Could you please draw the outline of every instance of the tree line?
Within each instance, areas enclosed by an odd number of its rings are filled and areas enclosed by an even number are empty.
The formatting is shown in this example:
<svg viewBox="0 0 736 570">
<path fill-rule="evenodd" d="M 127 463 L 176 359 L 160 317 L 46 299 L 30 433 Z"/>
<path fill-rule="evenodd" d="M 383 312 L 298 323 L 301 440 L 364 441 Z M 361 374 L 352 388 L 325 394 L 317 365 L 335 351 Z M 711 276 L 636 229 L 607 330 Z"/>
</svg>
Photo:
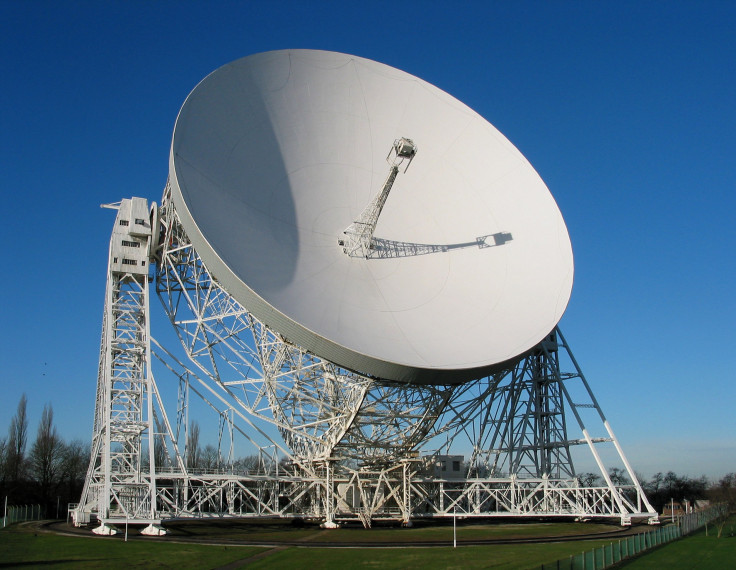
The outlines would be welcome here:
<svg viewBox="0 0 736 570">
<path fill-rule="evenodd" d="M 64 442 L 53 423 L 53 408 L 49 403 L 44 406 L 35 437 L 29 448 L 28 439 L 27 399 L 24 393 L 20 398 L 15 415 L 11 418 L 7 438 L 0 438 L 0 501 L 7 497 L 10 505 L 40 504 L 48 517 L 54 517 L 59 506 L 59 516 L 64 516 L 68 502 L 77 502 L 80 498 L 89 461 L 90 448 L 88 443 L 77 440 Z M 704 476 L 693 478 L 671 472 L 657 473 L 650 479 L 637 476 L 652 506 L 659 512 L 673 500 L 681 504 L 707 498 L 714 502 L 728 503 L 731 510 L 736 510 L 736 473 L 729 473 L 713 484 Z M 217 447 L 209 444 L 202 448 L 199 442 L 199 425 L 193 421 L 189 428 L 186 463 L 188 468 L 212 469 L 225 467 Z M 229 467 L 248 472 L 268 472 L 273 468 L 270 457 L 262 454 L 241 458 Z M 625 470 L 613 467 L 608 474 L 615 485 L 630 485 Z M 603 483 L 601 475 L 592 473 L 584 473 L 579 476 L 582 486 L 597 486 Z M 156 464 L 163 460 L 157 457 Z"/>
<path fill-rule="evenodd" d="M 653 508 L 660 513 L 673 501 L 682 505 L 691 504 L 699 500 L 709 500 L 713 502 L 724 502 L 729 504 L 731 509 L 736 509 L 736 473 L 727 474 L 715 483 L 711 483 L 705 476 L 695 478 L 679 475 L 672 471 L 664 473 L 660 472 L 656 473 L 649 479 L 637 474 L 638 479 Z M 614 485 L 630 485 L 631 481 L 623 469 L 615 467 L 610 469 L 609 476 Z M 584 473 L 580 475 L 581 484 L 586 487 L 602 485 L 603 481 L 600 475 L 592 473 Z"/>
<path fill-rule="evenodd" d="M 79 501 L 89 460 L 89 445 L 79 440 L 65 442 L 59 435 L 53 423 L 53 408 L 49 403 L 44 406 L 35 437 L 28 448 L 29 430 L 27 412 L 27 396 L 22 394 L 15 415 L 11 418 L 7 438 L 0 438 L 0 500 L 8 500 L 9 505 L 39 504 L 48 517 L 56 516 L 58 506 L 60 518 L 65 515 L 67 503 Z"/>
<path fill-rule="evenodd" d="M 222 455 L 219 447 L 209 443 L 201 448 L 200 441 L 200 428 L 197 421 L 192 420 L 189 424 L 186 440 L 185 454 L 184 458 L 187 469 L 209 472 L 217 470 L 228 470 L 235 473 L 266 474 L 274 470 L 274 458 L 266 453 L 262 453 L 238 458 L 228 462 Z M 157 469 L 165 463 L 161 458 L 156 458 Z M 286 461 L 282 458 L 282 464 Z"/>
</svg>

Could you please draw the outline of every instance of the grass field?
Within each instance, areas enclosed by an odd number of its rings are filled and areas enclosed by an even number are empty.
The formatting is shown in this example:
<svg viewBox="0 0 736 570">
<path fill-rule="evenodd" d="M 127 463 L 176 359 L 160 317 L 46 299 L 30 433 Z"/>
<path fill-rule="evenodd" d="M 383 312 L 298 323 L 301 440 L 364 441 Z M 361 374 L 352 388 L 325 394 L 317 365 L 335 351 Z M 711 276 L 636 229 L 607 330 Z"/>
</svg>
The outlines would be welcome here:
<svg viewBox="0 0 736 570">
<path fill-rule="evenodd" d="M 628 570 L 649 569 L 687 570 L 692 569 L 727 569 L 736 568 L 736 516 L 732 516 L 726 523 L 722 537 L 717 539 L 717 530 L 710 524 L 707 537 L 704 529 L 684 538 L 663 546 L 636 559 L 619 566 Z"/>
<path fill-rule="evenodd" d="M 538 568 L 541 564 L 607 544 L 610 540 L 597 540 L 540 544 L 443 547 L 341 548 L 284 546 L 269 548 L 231 545 L 215 546 L 158 541 L 154 538 L 125 541 L 119 538 L 60 536 L 28 527 L 14 525 L 0 532 L 0 568 L 121 568 L 217 568 L 236 561 L 243 561 L 259 554 L 265 554 L 261 559 L 248 560 L 247 568 L 307 568 L 311 570 L 335 568 L 489 568 Z M 313 544 L 318 538 L 327 537 L 333 542 L 366 540 L 371 535 L 378 541 L 401 536 L 417 538 L 452 540 L 452 526 L 405 529 L 342 529 L 336 532 L 309 528 L 289 530 L 279 525 L 273 527 L 250 524 L 226 534 L 233 540 L 277 535 L 281 539 L 297 540 L 299 536 Z M 475 525 L 458 529 L 458 535 L 529 536 L 549 535 L 550 531 L 562 534 L 578 534 L 582 531 L 611 528 L 606 525 L 593 525 L 589 528 L 573 523 L 533 524 Z M 205 523 L 195 533 L 188 529 L 188 534 L 199 535 L 210 534 Z"/>
<path fill-rule="evenodd" d="M 385 542 L 400 543 L 438 541 L 453 541 L 453 526 L 451 521 L 425 523 L 419 522 L 415 527 L 377 526 L 366 530 L 360 525 L 331 530 L 320 530 L 317 525 L 307 525 L 302 528 L 292 526 L 288 520 L 260 520 L 255 524 L 251 521 L 204 521 L 166 524 L 171 536 L 193 538 L 216 536 L 228 540 L 263 541 L 300 541 L 307 540 L 311 543 L 368 543 Z M 540 522 L 526 523 L 476 523 L 472 521 L 460 521 L 457 526 L 457 536 L 459 543 L 465 540 L 508 539 L 543 537 L 567 537 L 575 535 L 589 535 L 620 530 L 619 526 L 612 524 L 557 522 L 547 523 Z"/>
<path fill-rule="evenodd" d="M 464 546 L 454 549 L 450 547 L 426 548 L 419 547 L 330 549 L 316 548 L 292 548 L 273 553 L 267 557 L 248 565 L 248 569 L 271 568 L 349 569 L 358 568 L 402 569 L 479 569 L 483 568 L 504 569 L 539 569 L 543 563 L 550 563 L 558 559 L 563 559 L 586 550 L 609 543 L 605 541 L 585 541 L 587 542 L 514 545 Z"/>
<path fill-rule="evenodd" d="M 214 540 L 308 540 L 310 547 L 291 546 L 265 547 L 180 543 L 149 538 L 124 542 L 121 538 L 60 536 L 31 527 L 14 525 L 0 532 L 0 567 L 47 568 L 218 568 L 238 561 L 250 568 L 307 568 L 311 569 L 396 568 L 474 568 L 531 569 L 610 543 L 611 539 L 601 538 L 572 542 L 470 546 L 459 543 L 458 548 L 401 546 L 401 541 L 452 540 L 452 526 L 431 526 L 406 529 L 392 528 L 321 530 L 315 527 L 295 528 L 277 522 L 273 524 L 232 523 L 221 525 L 217 523 L 187 524 L 173 529 L 174 538 L 200 538 L 206 536 Z M 630 563 L 626 568 L 731 568 L 736 560 L 736 538 L 717 538 L 699 533 L 692 537 L 661 548 Z M 458 538 L 508 538 L 569 535 L 610 530 L 612 526 L 574 523 L 531 523 L 527 524 L 478 524 L 458 527 Z M 399 545 L 389 548 L 328 548 L 319 546 L 319 541 L 342 542 L 378 542 L 391 539 Z M 703 565 L 676 565 L 687 560 L 689 556 Z"/>
<path fill-rule="evenodd" d="M 199 568 L 214 568 L 261 552 L 267 549 L 252 547 L 232 547 L 206 546 L 170 543 L 157 543 L 142 541 L 125 541 L 103 537 L 87 538 L 67 537 L 25 529 L 17 524 L 0 531 L 0 568 L 50 568 L 176 568 L 180 569 Z"/>
</svg>

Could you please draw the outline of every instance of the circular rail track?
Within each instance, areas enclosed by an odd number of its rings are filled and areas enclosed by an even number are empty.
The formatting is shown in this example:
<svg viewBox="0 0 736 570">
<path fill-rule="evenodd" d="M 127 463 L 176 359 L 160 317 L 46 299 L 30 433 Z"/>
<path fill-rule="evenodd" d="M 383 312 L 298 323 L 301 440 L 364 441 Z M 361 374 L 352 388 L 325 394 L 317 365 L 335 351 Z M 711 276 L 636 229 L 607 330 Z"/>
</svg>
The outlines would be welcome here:
<svg viewBox="0 0 736 570">
<path fill-rule="evenodd" d="M 388 541 L 382 538 L 386 529 L 369 530 L 347 528 L 342 531 L 361 533 L 361 540 L 351 540 L 343 534 L 340 541 L 324 540 L 327 535 L 336 535 L 342 530 L 327 530 L 314 526 L 295 528 L 284 525 L 272 528 L 264 527 L 249 522 L 233 527 L 233 522 L 207 521 L 208 529 L 201 529 L 202 524 L 186 521 L 167 525 L 168 534 L 160 537 L 149 537 L 140 535 L 137 528 L 129 528 L 128 540 L 152 540 L 165 542 L 186 543 L 219 546 L 237 546 L 335 548 L 447 547 L 453 545 L 452 534 L 452 525 L 434 525 L 425 527 L 430 530 L 440 528 L 448 532 L 448 538 L 439 540 L 433 537 L 413 538 L 403 535 L 406 529 L 394 528 L 397 540 Z M 569 534 L 554 532 L 532 536 L 513 535 L 482 538 L 468 538 L 461 535 L 474 529 L 479 531 L 479 524 L 462 524 L 457 527 L 458 534 L 457 543 L 461 546 L 471 546 L 513 544 L 537 544 L 580 541 L 599 539 L 615 539 L 644 532 L 644 526 L 616 527 L 606 530 L 602 524 L 592 524 L 588 526 L 589 532 L 585 532 L 585 523 L 577 523 L 582 531 Z M 58 535 L 90 538 L 123 539 L 124 533 L 111 537 L 99 537 L 86 528 L 78 528 L 61 521 L 36 521 L 22 524 L 30 530 L 53 533 Z M 487 525 L 489 533 L 514 527 L 521 528 L 530 526 L 514 523 L 510 525 L 496 524 Z M 276 539 L 259 535 L 271 535 L 275 533 L 297 535 L 291 538 Z M 378 535 L 374 541 L 365 538 L 372 533 Z M 249 538 L 243 536 L 249 533 L 254 534 Z"/>
</svg>

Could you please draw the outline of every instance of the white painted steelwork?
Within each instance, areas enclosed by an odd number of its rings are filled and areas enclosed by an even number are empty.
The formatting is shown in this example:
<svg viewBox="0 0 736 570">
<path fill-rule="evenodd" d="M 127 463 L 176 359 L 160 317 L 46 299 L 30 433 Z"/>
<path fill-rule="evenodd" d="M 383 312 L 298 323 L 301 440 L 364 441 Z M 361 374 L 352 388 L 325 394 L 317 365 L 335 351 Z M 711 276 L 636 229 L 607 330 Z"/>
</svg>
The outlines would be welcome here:
<svg viewBox="0 0 736 570">
<path fill-rule="evenodd" d="M 112 533 L 116 523 L 148 524 L 146 532 L 157 536 L 165 519 L 280 516 L 321 519 L 328 529 L 343 521 L 397 520 L 407 524 L 419 517 L 590 517 L 658 520 L 556 324 L 569 296 L 573 266 L 566 230 L 554 202 L 530 166 L 498 132 L 457 101 L 420 80 L 373 62 L 339 54 L 297 51 L 260 54 L 213 73 L 215 86 L 193 91 L 180 116 L 172 145 L 172 180 L 164 192 L 161 211 L 137 197 L 112 206 L 119 209 L 111 241 L 91 462 L 81 500 L 73 514 L 76 525 L 98 519 L 102 535 Z M 333 213 L 335 168 L 354 182 L 379 171 L 375 164 L 354 168 L 366 148 L 342 162 L 312 162 L 312 149 L 300 168 L 291 163 L 302 155 L 283 148 L 303 140 L 300 129 L 322 143 L 318 94 L 335 103 L 327 88 L 340 88 L 336 77 L 366 96 L 364 118 L 380 132 L 388 118 L 400 117 L 386 181 L 379 190 L 366 183 Z M 452 169 L 451 192 L 466 207 L 477 197 L 475 214 L 494 223 L 471 241 L 439 240 L 464 220 L 465 210 L 445 207 L 433 214 L 434 202 L 448 196 L 418 166 L 426 202 L 397 166 L 416 157 L 416 145 L 406 135 L 423 139 L 421 156 Z M 378 290 L 394 300 L 417 295 L 422 304 L 435 272 L 444 266 L 444 284 L 435 293 L 444 300 L 406 309 L 397 348 L 411 354 L 407 360 L 389 357 L 386 338 L 377 343 L 371 319 L 378 307 L 360 304 Z M 475 149 L 461 155 L 418 119 L 405 120 L 413 111 L 433 104 L 463 124 L 456 136 L 506 154 L 494 164 L 505 174 L 486 187 L 472 166 Z M 206 468 L 198 463 L 190 429 L 190 393 L 205 401 L 218 421 L 218 445 Z M 148 288 L 152 278 L 189 364 L 150 337 Z M 333 342 L 293 320 L 292 303 L 322 307 L 332 331 L 367 340 L 376 351 L 355 351 L 350 342 Z M 153 354 L 179 381 L 176 421 L 171 425 L 150 368 Z M 571 453 L 577 445 L 588 449 L 604 482 L 599 488 L 582 486 Z M 498 327 L 509 330 L 517 324 L 531 336 L 502 360 L 495 356 Z M 313 298 L 323 272 L 350 289 L 337 305 Z M 464 292 L 471 298 L 483 284 L 497 305 L 467 321 Z M 599 449 L 609 444 L 631 482 L 625 486 L 610 477 Z M 438 460 L 469 454 L 462 477 L 438 477 Z M 449 351 L 421 364 L 405 341 L 413 339 L 425 348 L 447 341 Z M 540 305 L 529 312 L 517 305 L 541 283 L 547 288 Z M 258 452 L 248 468 L 235 457 L 236 437 Z M 410 227 L 428 237 L 423 243 L 395 219 L 398 214 L 422 218 Z M 481 363 L 463 357 L 447 366 L 446 356 L 477 352 Z M 555 254 L 533 245 L 556 235 Z M 299 102 L 306 105 L 305 118 L 283 114 Z M 525 208 L 541 224 L 539 233 L 519 212 Z M 500 245 L 488 266 L 479 251 Z M 218 129 L 234 115 L 238 133 Z M 539 317 L 557 299 L 553 318 Z M 299 86 L 310 86 L 311 98 L 301 99 Z M 521 291 L 505 295 L 496 289 L 513 286 Z M 346 228 L 353 242 L 337 244 Z M 329 258 L 340 268 L 336 273 L 322 263 Z M 399 116 L 389 103 L 405 102 Z M 286 299 L 289 312 L 280 313 L 276 306 Z M 412 207 L 400 201 L 413 192 Z M 519 183 L 509 195 L 508 178 Z M 582 434 L 570 437 L 571 422 Z M 334 132 L 335 140 L 345 143 L 344 133 Z M 423 327 L 413 338 L 410 326 Z"/>
<path fill-rule="evenodd" d="M 158 232 L 157 216 L 149 214 L 147 200 L 135 197 L 105 207 L 118 210 L 110 242 L 107 279 L 91 458 L 81 500 L 74 513 L 75 522 L 87 522 L 92 511 L 103 524 L 95 531 L 101 534 L 114 534 L 114 530 L 107 525 L 108 521 L 122 518 L 135 522 L 158 523 L 155 504 L 157 495 L 154 450 L 162 444 L 156 426 L 169 425 L 163 408 L 153 403 L 158 397 L 151 369 L 149 309 L 149 265 L 152 235 L 152 220 Z M 152 526 L 147 532 L 155 532 Z"/>
<path fill-rule="evenodd" d="M 172 197 L 183 226 L 196 249 L 223 287 L 263 322 L 309 352 L 363 375 L 394 381 L 443 384 L 467 381 L 508 367 L 554 328 L 567 306 L 573 279 L 572 249 L 562 215 L 542 180 L 517 149 L 485 119 L 451 96 L 420 79 L 377 62 L 343 54 L 306 50 L 289 50 L 254 55 L 228 64 L 205 78 L 188 97 L 179 114 L 173 136 L 169 172 Z M 374 231 L 382 253 L 371 257 L 346 255 L 337 240 L 380 191 L 386 176 L 386 154 L 395 140 L 408 136 L 421 151 L 395 182 Z"/>
<path fill-rule="evenodd" d="M 157 284 L 166 310 L 188 356 L 201 372 L 250 415 L 275 425 L 286 443 L 283 453 L 303 463 L 327 459 L 336 455 L 353 460 L 358 465 L 392 462 L 416 449 L 437 427 L 436 421 L 456 389 L 451 386 L 409 386 L 384 382 L 378 383 L 319 358 L 292 344 L 260 321 L 230 296 L 210 274 L 183 229 L 173 202 L 167 192 L 162 204 L 162 219 L 167 228 L 161 251 Z"/>
<path fill-rule="evenodd" d="M 219 454 L 218 465 L 208 470 L 186 467 L 180 413 L 175 435 L 166 420 L 157 432 L 172 440 L 165 453 L 154 453 L 154 469 L 140 461 L 128 481 L 155 481 L 155 502 L 146 503 L 146 493 L 136 493 L 138 505 L 157 505 L 131 521 L 138 524 L 159 523 L 171 518 L 248 517 L 303 517 L 323 520 L 329 526 L 356 519 L 368 528 L 377 520 L 395 520 L 409 524 L 413 519 L 445 517 L 553 517 L 613 518 L 626 525 L 633 519 L 657 519 L 627 463 L 632 485 L 613 484 L 594 447 L 616 440 L 563 338 L 557 330 L 511 370 L 473 382 L 449 387 L 392 385 L 349 374 L 292 346 L 255 319 L 214 281 L 186 238 L 170 200 L 165 194 L 162 221 L 166 228 L 160 251 L 158 289 L 195 370 L 190 369 L 159 345 L 159 356 L 186 387 L 180 391 L 178 410 L 186 410 L 190 390 L 205 400 L 227 422 L 229 433 L 237 432 L 263 449 L 274 445 L 286 462 L 265 461 L 254 469 L 237 468 L 231 452 Z M 580 483 L 568 450 L 575 445 L 586 445 L 596 456 L 606 485 L 587 488 Z M 105 494 L 96 493 L 93 500 L 82 500 L 74 521 L 86 522 L 92 514 L 103 521 L 102 532 L 124 523 L 126 509 L 103 510 Z M 434 459 L 470 445 L 475 451 L 468 460 L 467 475 L 452 480 L 435 476 Z M 609 436 L 570 438 L 564 417 L 573 411 L 582 432 L 588 432 L 576 409 L 589 408 L 598 412 Z M 108 478 L 93 469 L 106 454 L 97 452 L 87 481 L 102 489 Z M 268 424 L 277 426 L 286 446 L 268 435 Z M 141 487 L 112 479 L 111 486 L 136 491 Z M 561 367 L 560 354 L 567 356 L 567 373 Z M 583 387 L 573 401 L 573 382 Z M 108 495 L 111 506 L 117 504 L 115 492 Z M 105 407 L 98 404 L 98 412 L 104 417 Z M 221 448 L 232 449 L 232 444 L 224 441 Z"/>
<path fill-rule="evenodd" d="M 575 372 L 560 372 L 560 351 L 571 354 L 557 331 L 512 369 L 472 382 L 451 386 L 411 386 L 379 382 L 347 372 L 296 347 L 253 317 L 213 280 L 185 234 L 171 200 L 165 196 L 162 212 L 167 229 L 160 265 L 159 292 L 190 359 L 204 376 L 251 419 L 276 425 L 287 446 L 280 450 L 302 479 L 312 481 L 309 517 L 317 513 L 329 522 L 357 517 L 368 527 L 373 519 L 398 519 L 407 522 L 413 517 L 451 515 L 438 497 L 461 498 L 470 505 L 463 513 L 478 516 L 583 516 L 616 517 L 623 521 L 654 516 L 631 470 L 632 487 L 621 487 L 608 480 L 605 489 L 581 489 L 569 449 L 580 444 L 593 448 L 615 440 L 611 437 L 569 438 L 566 417 L 574 405 L 600 410 L 575 362 L 568 362 Z M 432 458 L 468 446 L 475 451 L 468 460 L 467 479 L 443 480 L 434 474 Z M 292 493 L 286 468 L 277 481 L 285 497 Z M 576 404 L 567 393 L 574 381 L 581 385 Z M 396 499 L 405 485 L 416 503 Z M 546 500 L 538 499 L 540 491 L 549 495 Z M 581 417 L 579 429 L 586 430 Z"/>
<path fill-rule="evenodd" d="M 338 244 L 343 248 L 343 252 L 352 257 L 367 258 L 378 257 L 377 243 L 373 236 L 379 218 L 389 194 L 398 175 L 400 167 L 406 159 L 407 163 L 404 172 L 418 152 L 416 146 L 410 139 L 402 138 L 395 141 L 387 157 L 390 167 L 388 176 L 381 190 L 370 203 L 356 220 L 343 232 L 345 237 L 338 239 Z"/>
</svg>

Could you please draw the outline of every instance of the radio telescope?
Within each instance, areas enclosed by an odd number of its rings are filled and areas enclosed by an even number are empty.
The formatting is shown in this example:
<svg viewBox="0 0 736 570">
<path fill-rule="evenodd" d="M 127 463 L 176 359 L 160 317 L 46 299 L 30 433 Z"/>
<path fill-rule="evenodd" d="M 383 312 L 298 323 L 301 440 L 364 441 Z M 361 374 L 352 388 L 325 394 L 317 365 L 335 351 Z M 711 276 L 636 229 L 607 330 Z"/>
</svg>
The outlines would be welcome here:
<svg viewBox="0 0 736 570">
<path fill-rule="evenodd" d="M 330 527 L 342 520 L 393 518 L 408 524 L 417 516 L 442 517 L 459 510 L 468 516 L 551 516 L 656 517 L 557 326 L 569 300 L 573 279 L 573 254 L 563 218 L 544 182 L 518 150 L 485 119 L 447 93 L 402 71 L 357 56 L 313 50 L 287 50 L 258 54 L 235 61 L 211 73 L 188 95 L 174 126 L 167 183 L 160 208 L 139 197 L 120 202 L 111 244 L 92 457 L 82 500 L 73 513 L 78 524 L 97 516 L 105 534 L 123 517 L 159 533 L 166 518 L 208 516 L 285 516 L 317 518 Z M 260 450 L 273 448 L 269 469 L 237 471 L 231 450 L 219 453 L 218 472 L 200 474 L 192 465 L 185 411 L 192 390 L 218 413 L 221 434 L 238 432 Z M 188 364 L 150 337 L 148 291 L 152 281 L 180 340 Z M 176 422 L 170 422 L 151 370 L 154 355 L 180 379 Z M 573 466 L 571 446 L 587 444 L 606 484 L 584 489 Z M 595 445 L 600 443 L 612 443 L 631 480 L 625 488 L 611 482 Z M 602 437 L 591 437 L 579 410 L 592 409 L 606 430 Z M 440 468 L 462 444 L 464 470 L 449 477 Z M 569 438 L 566 416 L 574 416 L 583 437 Z M 560 353 L 569 356 L 571 372 L 560 369 Z M 573 383 L 586 401 L 572 404 Z"/>
</svg>

